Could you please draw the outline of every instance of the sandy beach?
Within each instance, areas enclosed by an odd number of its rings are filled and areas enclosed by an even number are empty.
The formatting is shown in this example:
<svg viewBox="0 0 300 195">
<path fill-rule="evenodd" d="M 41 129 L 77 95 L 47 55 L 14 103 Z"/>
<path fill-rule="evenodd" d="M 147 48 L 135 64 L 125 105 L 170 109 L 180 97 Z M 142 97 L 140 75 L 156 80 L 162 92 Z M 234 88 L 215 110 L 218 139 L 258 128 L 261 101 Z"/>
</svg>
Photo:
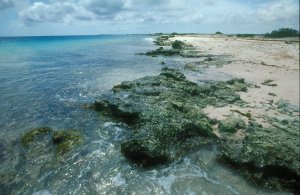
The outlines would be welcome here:
<svg viewBox="0 0 300 195">
<path fill-rule="evenodd" d="M 265 119 L 267 115 L 273 117 L 282 115 L 277 110 L 278 101 L 285 100 L 290 103 L 295 105 L 299 105 L 299 42 L 288 43 L 283 40 L 275 40 L 249 39 L 216 35 L 185 35 L 176 37 L 175 39 L 183 41 L 194 46 L 201 54 L 222 55 L 226 55 L 230 59 L 231 63 L 220 67 L 210 66 L 211 71 L 228 74 L 238 78 L 245 78 L 246 81 L 256 87 L 249 88 L 247 92 L 240 92 L 241 99 L 248 103 L 248 107 L 244 108 L 233 106 L 219 108 L 207 107 L 204 111 L 211 117 L 220 120 L 232 113 L 238 111 L 245 113 L 249 112 L 254 119 L 264 125 L 269 126 Z M 261 84 L 267 80 L 272 80 L 273 86 Z"/>
</svg>

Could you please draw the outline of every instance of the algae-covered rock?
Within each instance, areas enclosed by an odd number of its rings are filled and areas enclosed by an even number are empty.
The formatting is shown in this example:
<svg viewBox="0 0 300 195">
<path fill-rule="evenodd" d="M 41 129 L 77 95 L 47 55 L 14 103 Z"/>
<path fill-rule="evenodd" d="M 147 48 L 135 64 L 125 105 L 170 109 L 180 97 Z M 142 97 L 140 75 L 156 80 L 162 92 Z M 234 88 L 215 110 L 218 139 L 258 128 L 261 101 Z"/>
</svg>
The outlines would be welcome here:
<svg viewBox="0 0 300 195">
<path fill-rule="evenodd" d="M 184 144 L 187 152 L 189 147 L 193 147 L 195 143 L 186 143 L 189 138 L 200 137 L 204 139 L 199 139 L 203 144 L 212 143 L 208 141 L 216 138 L 211 125 L 211 120 L 200 110 L 209 105 L 213 105 L 217 107 L 226 105 L 230 103 L 240 103 L 240 97 L 235 92 L 230 85 L 225 82 L 208 82 L 201 85 L 188 81 L 180 71 L 168 68 L 163 68 L 160 75 L 156 76 L 149 76 L 129 82 L 125 82 L 113 88 L 114 93 L 104 95 L 98 100 L 94 104 L 95 109 L 102 114 L 110 117 L 114 120 L 125 122 L 132 130 L 132 136 L 141 138 L 138 140 L 126 142 L 122 145 L 123 154 L 131 160 L 139 164 L 147 164 L 147 166 L 155 165 L 157 161 L 154 160 L 151 155 L 160 159 L 160 152 L 156 155 L 147 153 L 154 151 L 164 151 L 164 156 L 171 160 L 171 154 L 175 148 L 182 151 L 179 153 L 184 153 L 181 149 Z M 139 143 L 142 154 L 138 152 L 137 145 L 132 143 Z M 136 158 L 132 157 L 134 153 L 138 153 Z M 142 142 L 140 140 L 148 140 Z M 150 149 L 147 147 L 151 145 Z"/>
<path fill-rule="evenodd" d="M 277 84 L 273 83 L 274 80 L 269 79 L 267 80 L 266 80 L 261 83 L 262 85 L 271 86 L 277 86 Z"/>
<path fill-rule="evenodd" d="M 271 127 L 266 129 L 252 121 L 247 128 L 247 133 L 244 140 L 238 141 L 234 144 L 225 142 L 222 147 L 223 158 L 230 162 L 231 164 L 243 174 L 251 178 L 255 182 L 270 187 L 276 187 L 275 184 L 279 184 L 283 188 L 295 190 L 299 184 L 300 174 L 299 170 L 300 166 L 299 157 L 300 152 L 299 133 L 299 120 L 298 122 L 298 126 L 290 126 L 289 131 L 278 128 Z"/>
<path fill-rule="evenodd" d="M 59 131 L 55 132 L 52 139 L 54 144 L 56 145 L 56 152 L 58 155 L 62 155 L 64 154 L 83 142 L 83 138 L 80 132 L 79 131 L 70 129 L 71 130 Z"/>
<path fill-rule="evenodd" d="M 44 136 L 52 132 L 52 129 L 48 127 L 41 127 L 39 128 L 34 128 L 30 130 L 30 131 L 26 133 L 22 136 L 21 141 L 22 145 L 27 147 L 33 142 L 40 137 Z"/>
<path fill-rule="evenodd" d="M 168 162 L 169 158 L 160 143 L 155 140 L 147 139 L 133 139 L 135 140 L 130 140 L 126 141 L 121 144 L 121 151 L 124 155 L 126 157 L 130 160 L 144 167 L 155 166 L 153 165 L 162 164 Z"/>
<path fill-rule="evenodd" d="M 235 133 L 238 129 L 242 129 L 246 127 L 246 123 L 241 118 L 237 117 L 230 115 L 232 116 L 230 116 L 224 120 L 223 120 L 219 123 L 219 127 L 220 131 L 225 132 Z"/>
<path fill-rule="evenodd" d="M 228 84 L 232 86 L 232 88 L 236 91 L 241 91 L 246 92 L 247 90 L 248 83 L 247 85 L 245 81 L 243 78 L 235 78 L 233 79 L 232 79 L 226 82 L 228 83 Z"/>
<path fill-rule="evenodd" d="M 204 137 L 213 138 L 217 136 L 213 133 L 213 129 L 207 118 L 204 118 L 200 120 L 192 123 L 188 123 L 183 126 L 183 134 L 185 138 L 190 137 L 196 136 L 200 136 Z"/>
<path fill-rule="evenodd" d="M 187 45 L 183 42 L 178 40 L 175 40 L 172 44 L 172 48 L 175 49 L 182 49 Z"/>
<path fill-rule="evenodd" d="M 300 107 L 296 105 L 294 105 L 289 102 L 285 100 L 280 99 L 277 104 L 277 108 L 278 108 L 280 112 L 300 112 Z"/>
<path fill-rule="evenodd" d="M 145 54 L 145 55 L 152 56 L 160 55 L 169 56 L 179 55 L 180 54 L 180 50 L 176 49 L 162 49 L 160 48 L 155 50 L 149 51 L 148 50 Z"/>
</svg>

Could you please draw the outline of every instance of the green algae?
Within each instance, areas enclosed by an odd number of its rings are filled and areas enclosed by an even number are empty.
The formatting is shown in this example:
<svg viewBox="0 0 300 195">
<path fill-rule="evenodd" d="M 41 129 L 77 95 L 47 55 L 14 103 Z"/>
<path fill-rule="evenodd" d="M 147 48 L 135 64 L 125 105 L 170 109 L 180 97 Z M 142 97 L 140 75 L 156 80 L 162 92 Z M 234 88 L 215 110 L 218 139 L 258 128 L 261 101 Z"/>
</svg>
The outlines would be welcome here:
<svg viewBox="0 0 300 195">
<path fill-rule="evenodd" d="M 22 145 L 27 147 L 31 145 L 30 144 L 35 141 L 40 137 L 44 136 L 52 132 L 52 129 L 48 127 L 41 127 L 39 128 L 34 128 L 30 130 L 30 131 L 26 133 L 22 136 L 21 141 Z"/>
<path fill-rule="evenodd" d="M 232 86 L 232 87 L 235 91 L 239 91 L 246 92 L 247 90 L 247 86 L 248 88 L 249 84 L 247 84 L 243 78 L 236 78 L 232 79 L 226 82 L 228 83 L 228 84 Z"/>
<path fill-rule="evenodd" d="M 51 144 L 51 140 L 56 149 L 56 153 L 59 157 L 66 153 L 70 151 L 80 144 L 83 143 L 83 137 L 79 131 L 75 130 L 55 131 L 48 127 L 42 127 L 40 128 L 36 128 L 32 129 L 28 132 L 21 138 L 21 142 L 23 146 L 28 147 L 32 144 L 38 141 L 45 142 L 45 143 L 50 142 Z M 47 135 L 49 135 L 49 136 L 42 140 L 38 139 Z M 40 145 L 43 147 L 47 147 L 47 145 Z"/>
<path fill-rule="evenodd" d="M 287 129 L 285 129 L 274 127 L 265 128 L 251 121 L 246 130 L 246 135 L 244 140 L 233 143 L 224 142 L 222 146 L 222 154 L 224 159 L 228 161 L 244 175 L 250 178 L 254 182 L 269 187 L 276 187 L 285 188 L 293 190 L 299 183 L 299 166 L 300 168 L 299 157 L 300 148 L 299 139 L 299 119 L 292 124 L 287 124 L 287 121 L 283 122 Z"/>
<path fill-rule="evenodd" d="M 60 156 L 68 152 L 77 146 L 83 143 L 83 138 L 80 132 L 79 131 L 70 129 L 71 130 L 59 131 L 55 132 L 52 138 L 53 143 L 56 145 L 56 154 Z"/>
<path fill-rule="evenodd" d="M 193 144 L 185 143 L 190 139 L 196 137 L 204 138 L 199 141 L 204 144 L 212 142 L 208 141 L 216 139 L 212 126 L 213 121 L 204 114 L 201 110 L 208 105 L 213 105 L 217 107 L 224 106 L 228 104 L 241 103 L 240 97 L 231 86 L 230 84 L 221 81 L 204 83 L 201 86 L 187 80 L 183 74 L 177 70 L 167 68 L 163 68 L 159 76 L 146 77 L 129 82 L 125 82 L 113 87 L 113 94 L 107 94 L 95 102 L 94 106 L 97 111 L 114 119 L 126 123 L 132 130 L 132 136 L 141 138 L 143 140 L 152 140 L 146 144 L 140 141 L 136 142 L 135 151 L 138 147 L 146 155 L 142 158 L 149 156 L 149 161 L 155 164 L 159 162 L 151 160 L 150 156 L 156 156 L 155 151 L 163 151 L 167 159 L 172 159 L 172 152 L 176 147 L 179 153 L 184 153 L 188 145 L 193 148 Z M 136 159 L 130 159 L 138 163 L 146 164 L 149 163 Z M 125 152 L 130 152 L 130 149 L 123 150 L 125 156 L 133 156 Z M 185 144 L 185 150 L 180 146 Z M 154 150 L 149 148 L 160 148 Z"/>
<path fill-rule="evenodd" d="M 246 127 L 246 123 L 241 118 L 233 116 L 232 114 L 231 116 L 230 116 L 224 120 L 223 120 L 219 123 L 219 127 L 220 131 L 225 132 L 234 133 L 239 129 L 244 129 Z"/>
<path fill-rule="evenodd" d="M 261 83 L 262 85 L 271 86 L 277 86 L 277 84 L 273 83 L 274 80 L 269 79 L 267 80 L 266 80 Z"/>
<path fill-rule="evenodd" d="M 150 76 L 117 85 L 112 89 L 114 93 L 102 95 L 94 104 L 94 108 L 102 114 L 108 116 L 113 120 L 124 122 L 131 130 L 131 139 L 121 142 L 121 153 L 129 160 L 144 167 L 150 167 L 158 164 L 170 162 L 187 154 L 191 151 L 212 145 L 220 145 L 220 161 L 229 165 L 255 183 L 268 187 L 294 190 L 299 180 L 299 120 L 292 117 L 293 112 L 298 110 L 287 102 L 282 100 L 277 104 L 282 112 L 291 113 L 291 118 L 272 118 L 268 119 L 272 127 L 265 128 L 252 121 L 251 114 L 233 110 L 249 119 L 248 125 L 239 117 L 230 116 L 226 119 L 220 122 L 209 118 L 202 110 L 207 106 L 220 107 L 231 105 L 245 106 L 237 92 L 246 91 L 249 85 L 241 78 L 235 78 L 228 81 L 210 81 L 204 82 L 199 85 L 190 81 L 178 70 L 167 68 L 163 68 L 159 76 Z M 238 139 L 232 139 L 237 129 L 243 129 L 243 136 Z M 221 133 L 229 133 L 219 138 L 214 133 L 214 129 L 219 122 L 218 127 Z"/>
<path fill-rule="evenodd" d="M 172 44 L 172 48 L 175 49 L 182 49 L 187 45 L 183 42 L 178 40 L 175 40 Z"/>
</svg>

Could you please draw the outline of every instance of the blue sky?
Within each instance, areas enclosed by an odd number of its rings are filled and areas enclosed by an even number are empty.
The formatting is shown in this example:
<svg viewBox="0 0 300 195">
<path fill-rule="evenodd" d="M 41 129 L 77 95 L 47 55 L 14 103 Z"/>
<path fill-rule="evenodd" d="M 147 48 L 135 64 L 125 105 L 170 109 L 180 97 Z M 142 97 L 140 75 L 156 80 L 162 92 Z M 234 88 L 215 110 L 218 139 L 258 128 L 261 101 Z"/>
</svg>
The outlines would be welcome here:
<svg viewBox="0 0 300 195">
<path fill-rule="evenodd" d="M 70 35 L 93 34 L 116 34 L 139 33 L 172 32 L 181 32 L 212 33 L 219 31 L 226 33 L 265 33 L 283 27 L 287 27 L 299 29 L 299 0 L 187 0 L 21 0 L 0 0 L 0 36 L 17 36 L 40 35 Z"/>
</svg>

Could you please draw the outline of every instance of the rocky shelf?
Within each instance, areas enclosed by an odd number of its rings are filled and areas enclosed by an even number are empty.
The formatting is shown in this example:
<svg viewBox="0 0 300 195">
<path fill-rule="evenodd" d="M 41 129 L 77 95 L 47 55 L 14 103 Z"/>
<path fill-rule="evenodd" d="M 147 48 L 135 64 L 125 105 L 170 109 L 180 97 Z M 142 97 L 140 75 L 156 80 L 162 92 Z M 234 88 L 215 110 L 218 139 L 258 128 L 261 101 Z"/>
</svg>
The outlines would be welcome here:
<svg viewBox="0 0 300 195">
<path fill-rule="evenodd" d="M 277 121 L 281 124 L 285 123 L 285 129 L 275 127 L 265 128 L 258 124 L 250 118 L 246 121 L 232 116 L 221 122 L 210 118 L 201 111 L 207 106 L 222 107 L 226 105 L 242 105 L 247 104 L 240 99 L 238 91 L 246 91 L 249 86 L 243 79 L 233 79 L 226 82 L 220 81 L 210 81 L 200 85 L 187 80 L 183 74 L 177 70 L 168 68 L 163 68 L 160 75 L 147 77 L 132 81 L 126 81 L 113 87 L 111 94 L 102 95 L 93 105 L 94 109 L 100 113 L 114 120 L 122 122 L 131 129 L 131 138 L 121 143 L 121 151 L 128 160 L 143 167 L 150 167 L 170 162 L 183 156 L 190 152 L 207 146 L 216 145 L 220 151 L 218 161 L 228 165 L 258 184 L 279 189 L 285 188 L 296 191 L 299 184 L 299 120 L 293 120 Z M 238 139 L 233 139 L 238 131 L 242 131 L 244 135 Z"/>
</svg>

